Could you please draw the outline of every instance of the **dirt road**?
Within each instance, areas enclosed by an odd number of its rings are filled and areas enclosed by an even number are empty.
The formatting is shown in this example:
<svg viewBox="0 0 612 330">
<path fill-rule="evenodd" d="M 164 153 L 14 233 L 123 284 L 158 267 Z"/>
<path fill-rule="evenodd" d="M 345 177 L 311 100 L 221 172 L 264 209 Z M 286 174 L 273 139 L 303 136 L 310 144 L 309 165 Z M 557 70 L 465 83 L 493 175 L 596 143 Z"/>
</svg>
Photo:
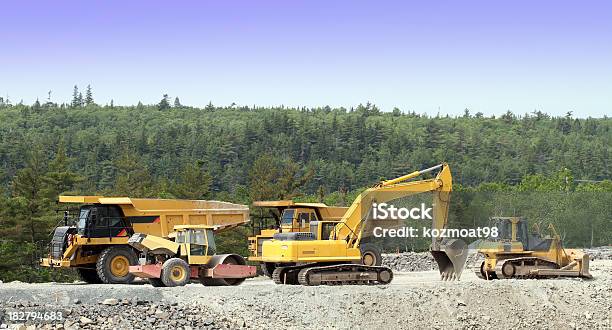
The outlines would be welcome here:
<svg viewBox="0 0 612 330">
<path fill-rule="evenodd" d="M 316 287 L 280 286 L 263 277 L 248 280 L 239 287 L 205 287 L 199 284 L 191 284 L 182 288 L 154 288 L 149 285 L 112 285 L 4 283 L 0 285 L 0 311 L 4 311 L 4 324 L 10 311 L 33 311 L 62 312 L 62 322 L 36 321 L 39 325 L 68 328 L 150 328 L 154 327 L 199 328 L 314 328 L 369 329 L 373 328 L 490 329 L 544 328 L 567 329 L 610 329 L 612 304 L 612 260 L 597 260 L 590 264 L 595 280 L 567 279 L 541 280 L 508 280 L 486 281 L 479 279 L 468 269 L 460 282 L 440 282 L 436 271 L 397 273 L 392 284 L 387 286 L 322 286 Z"/>
</svg>

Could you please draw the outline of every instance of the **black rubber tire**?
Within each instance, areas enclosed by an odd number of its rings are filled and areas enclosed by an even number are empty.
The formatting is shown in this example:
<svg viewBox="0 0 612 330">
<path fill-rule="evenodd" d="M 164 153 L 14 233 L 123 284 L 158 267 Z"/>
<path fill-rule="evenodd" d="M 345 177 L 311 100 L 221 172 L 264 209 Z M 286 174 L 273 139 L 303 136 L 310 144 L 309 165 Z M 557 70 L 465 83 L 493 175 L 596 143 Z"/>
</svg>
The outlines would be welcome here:
<svg viewBox="0 0 612 330">
<path fill-rule="evenodd" d="M 148 280 L 149 284 L 150 284 L 154 287 L 166 287 L 166 286 L 162 281 L 160 278 L 149 278 Z"/>
<path fill-rule="evenodd" d="M 361 244 L 360 248 L 361 254 L 361 262 L 363 265 L 372 266 L 380 266 L 382 263 L 382 257 L 380 249 L 374 245 L 369 243 L 364 243 L 366 244 Z M 367 258 L 372 258 L 374 259 L 373 263 L 369 264 L 371 263 L 366 264 L 365 260 L 363 260 Z"/>
<path fill-rule="evenodd" d="M 272 274 L 276 266 L 274 263 L 263 263 L 263 261 L 260 265 L 260 267 L 264 275 L 270 278 L 272 278 Z"/>
<path fill-rule="evenodd" d="M 97 274 L 101 281 L 106 284 L 129 284 L 134 280 L 135 276 L 128 272 L 127 275 L 119 277 L 112 274 L 111 269 L 111 262 L 115 257 L 122 256 L 126 257 L 129 261 L 129 265 L 138 265 L 138 258 L 136 252 L 131 247 L 125 246 L 111 246 L 102 251 L 96 263 L 96 268 Z"/>
<path fill-rule="evenodd" d="M 78 268 L 77 271 L 78 272 L 80 279 L 89 284 L 99 284 L 103 283 L 101 279 L 99 277 L 95 268 Z"/>
<path fill-rule="evenodd" d="M 165 286 L 170 287 L 185 286 L 190 280 L 190 276 L 191 272 L 189 264 L 185 260 L 178 258 L 170 258 L 163 263 L 162 268 L 161 276 L 161 280 Z M 181 268 L 185 275 L 180 279 L 172 279 L 173 270 L 177 267 Z"/>
</svg>

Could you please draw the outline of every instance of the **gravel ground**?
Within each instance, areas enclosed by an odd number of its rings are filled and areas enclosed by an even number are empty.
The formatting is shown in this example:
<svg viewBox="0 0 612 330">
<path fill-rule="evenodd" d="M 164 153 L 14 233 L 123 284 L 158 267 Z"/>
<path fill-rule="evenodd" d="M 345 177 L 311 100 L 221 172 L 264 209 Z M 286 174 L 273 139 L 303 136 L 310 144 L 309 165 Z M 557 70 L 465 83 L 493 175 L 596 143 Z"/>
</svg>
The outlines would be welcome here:
<svg viewBox="0 0 612 330">
<path fill-rule="evenodd" d="M 373 328 L 482 329 L 552 328 L 559 329 L 612 329 L 610 313 L 612 309 L 612 260 L 596 260 L 591 263 L 591 272 L 596 278 L 590 281 L 578 279 L 484 281 L 477 278 L 471 270 L 466 270 L 460 282 L 440 282 L 437 271 L 397 273 L 391 286 L 328 286 L 310 287 L 274 285 L 270 280 L 262 277 L 247 280 L 243 285 L 236 287 L 206 287 L 195 283 L 181 288 L 154 288 L 149 285 L 98 285 L 45 283 L 41 284 L 10 283 L 0 284 L 0 313 L 4 313 L 4 324 L 11 311 L 64 313 L 62 322 L 30 321 L 16 327 L 23 329 L 34 323 L 39 327 L 77 329 L 110 328 L 175 328 L 189 329 L 210 328 L 219 329 L 249 328 L 258 329 L 281 328 L 314 328 L 369 329 Z"/>
</svg>

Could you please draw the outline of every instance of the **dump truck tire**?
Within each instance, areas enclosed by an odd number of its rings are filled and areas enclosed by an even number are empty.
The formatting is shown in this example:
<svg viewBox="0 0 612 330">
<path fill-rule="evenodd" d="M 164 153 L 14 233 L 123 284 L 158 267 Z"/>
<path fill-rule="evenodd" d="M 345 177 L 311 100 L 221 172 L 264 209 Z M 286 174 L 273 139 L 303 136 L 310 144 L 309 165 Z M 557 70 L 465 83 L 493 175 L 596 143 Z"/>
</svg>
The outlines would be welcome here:
<svg viewBox="0 0 612 330">
<path fill-rule="evenodd" d="M 187 284 L 190 280 L 190 267 L 188 263 L 182 259 L 178 258 L 171 258 L 164 262 L 162 269 L 161 276 L 161 280 L 165 286 L 170 287 L 183 286 Z"/>
<path fill-rule="evenodd" d="M 96 266 L 97 273 L 102 282 L 106 284 L 129 284 L 134 280 L 135 276 L 129 272 L 129 266 L 138 264 L 137 254 L 135 252 L 132 248 L 123 246 L 111 246 L 102 251 L 97 261 Z"/>
<path fill-rule="evenodd" d="M 148 280 L 149 284 L 150 284 L 154 287 L 164 287 L 166 286 L 160 278 L 149 278 Z"/>
<path fill-rule="evenodd" d="M 361 253 L 361 264 L 368 266 L 380 266 L 382 263 L 382 257 L 380 249 L 372 244 L 366 243 L 361 245 L 360 249 Z"/>
<path fill-rule="evenodd" d="M 99 277 L 95 268 L 90 269 L 82 268 L 78 268 L 77 271 L 81 280 L 89 284 L 99 284 L 103 283 L 101 279 Z"/>
</svg>

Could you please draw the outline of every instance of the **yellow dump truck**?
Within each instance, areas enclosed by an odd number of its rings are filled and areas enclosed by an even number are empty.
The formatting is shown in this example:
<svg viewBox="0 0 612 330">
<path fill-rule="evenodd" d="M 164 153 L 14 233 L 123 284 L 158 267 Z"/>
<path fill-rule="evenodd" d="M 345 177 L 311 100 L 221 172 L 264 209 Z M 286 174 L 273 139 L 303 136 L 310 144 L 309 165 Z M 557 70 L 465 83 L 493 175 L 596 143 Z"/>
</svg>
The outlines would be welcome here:
<svg viewBox="0 0 612 330">
<path fill-rule="evenodd" d="M 41 259 L 41 265 L 46 267 L 75 268 L 83 280 L 89 283 L 131 283 L 135 276 L 129 272 L 129 265 L 138 265 L 138 251 L 128 244 L 128 240 L 135 232 L 167 238 L 176 225 L 203 225 L 214 226 L 217 232 L 241 225 L 249 221 L 249 210 L 247 206 L 225 202 L 198 200 L 142 199 L 124 197 L 84 196 L 59 196 L 59 203 L 81 203 L 78 214 L 75 218 L 71 218 L 65 213 L 64 225 L 56 227 L 46 258 Z"/>
</svg>

